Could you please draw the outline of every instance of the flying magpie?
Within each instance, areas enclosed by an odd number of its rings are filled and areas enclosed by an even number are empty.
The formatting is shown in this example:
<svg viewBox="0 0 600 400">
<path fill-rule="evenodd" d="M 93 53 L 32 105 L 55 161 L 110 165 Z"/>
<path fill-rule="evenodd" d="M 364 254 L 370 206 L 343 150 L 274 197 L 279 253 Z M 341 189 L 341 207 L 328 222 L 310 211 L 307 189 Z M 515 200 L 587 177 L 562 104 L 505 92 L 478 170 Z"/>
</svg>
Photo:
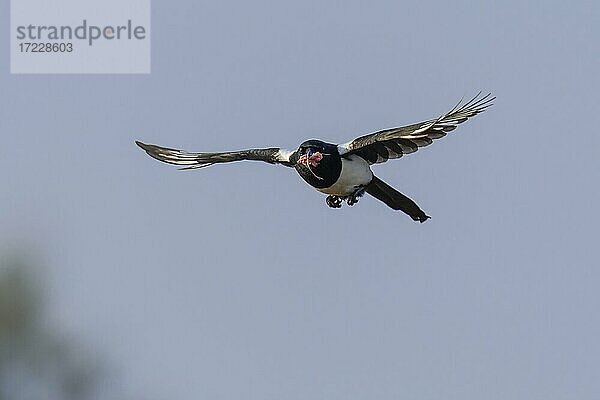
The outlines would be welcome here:
<svg viewBox="0 0 600 400">
<path fill-rule="evenodd" d="M 365 192 L 378 199 L 393 209 L 402 211 L 410 216 L 414 221 L 425 222 L 430 217 L 423 212 L 416 203 L 375 176 L 371 170 L 370 166 L 414 152 L 440 138 L 456 128 L 459 124 L 487 109 L 495 99 L 490 93 L 484 96 L 479 93 L 467 102 L 459 101 L 455 107 L 438 118 L 406 126 L 382 130 L 362 136 L 343 144 L 333 144 L 314 139 L 303 142 L 296 151 L 289 151 L 277 147 L 225 152 L 208 152 L 192 153 L 181 150 L 157 146 L 136 141 L 137 145 L 147 152 L 151 157 L 163 162 L 183 166 L 181 169 L 194 169 L 206 167 L 214 164 L 245 160 L 255 160 L 292 167 L 306 182 L 317 190 L 327 195 L 326 202 L 329 207 L 340 208 L 345 200 L 349 206 L 355 205 Z"/>
</svg>

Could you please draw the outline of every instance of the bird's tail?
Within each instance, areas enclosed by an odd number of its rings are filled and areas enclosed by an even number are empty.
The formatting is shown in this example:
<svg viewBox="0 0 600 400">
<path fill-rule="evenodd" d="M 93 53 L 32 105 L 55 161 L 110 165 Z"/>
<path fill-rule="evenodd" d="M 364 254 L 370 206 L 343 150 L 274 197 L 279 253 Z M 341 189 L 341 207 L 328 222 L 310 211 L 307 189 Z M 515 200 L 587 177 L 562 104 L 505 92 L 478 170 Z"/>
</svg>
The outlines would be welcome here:
<svg viewBox="0 0 600 400">
<path fill-rule="evenodd" d="M 366 187 L 366 192 L 372 196 L 383 202 L 391 208 L 395 210 L 400 210 L 409 215 L 414 221 L 424 222 L 431 217 L 425 214 L 414 201 L 402 194 L 375 176 L 374 175 L 372 181 Z"/>
</svg>

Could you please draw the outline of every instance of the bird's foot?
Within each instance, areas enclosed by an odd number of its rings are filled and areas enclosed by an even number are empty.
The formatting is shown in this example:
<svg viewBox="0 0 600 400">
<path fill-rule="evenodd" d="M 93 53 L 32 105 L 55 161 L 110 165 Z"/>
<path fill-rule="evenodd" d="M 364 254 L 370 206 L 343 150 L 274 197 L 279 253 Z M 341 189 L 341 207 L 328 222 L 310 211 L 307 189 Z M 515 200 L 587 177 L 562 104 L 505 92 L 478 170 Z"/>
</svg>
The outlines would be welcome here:
<svg viewBox="0 0 600 400">
<path fill-rule="evenodd" d="M 365 192 L 365 188 L 361 186 L 361 188 L 356 189 L 351 195 L 347 197 L 347 203 L 349 206 L 353 206 L 354 204 L 358 203 L 359 199 L 359 198 L 363 196 Z"/>
<path fill-rule="evenodd" d="M 341 208 L 342 204 L 342 198 L 338 197 L 340 196 L 329 195 L 328 197 L 327 195 L 326 201 L 327 205 L 332 208 Z"/>
</svg>

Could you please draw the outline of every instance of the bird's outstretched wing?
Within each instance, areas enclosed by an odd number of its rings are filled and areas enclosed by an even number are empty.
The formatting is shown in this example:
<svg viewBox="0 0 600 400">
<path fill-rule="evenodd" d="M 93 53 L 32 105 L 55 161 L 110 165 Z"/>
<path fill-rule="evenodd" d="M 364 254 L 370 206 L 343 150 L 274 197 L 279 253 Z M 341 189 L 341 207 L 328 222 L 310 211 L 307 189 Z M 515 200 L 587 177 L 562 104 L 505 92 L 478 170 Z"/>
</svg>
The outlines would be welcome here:
<svg viewBox="0 0 600 400">
<path fill-rule="evenodd" d="M 369 134 L 338 146 L 338 150 L 341 155 L 348 154 L 355 154 L 360 156 L 371 164 L 384 162 L 390 159 L 398 158 L 405 154 L 413 153 L 420 147 L 426 146 L 432 143 L 434 139 L 439 139 L 456 128 L 459 124 L 480 113 L 492 105 L 495 98 L 489 93 L 483 97 L 480 92 L 468 102 L 461 101 L 450 111 L 436 119 L 430 120 L 407 126 L 388 129 Z"/>
<path fill-rule="evenodd" d="M 156 159 L 163 162 L 181 166 L 181 169 L 196 169 L 206 167 L 218 163 L 224 163 L 245 160 L 254 160 L 267 162 L 273 164 L 278 163 L 288 166 L 292 166 L 290 158 L 293 153 L 279 148 L 250 149 L 246 150 L 225 152 L 212 152 L 192 153 L 181 150 L 157 146 L 136 141 L 137 145 L 147 152 L 147 154 Z"/>
</svg>

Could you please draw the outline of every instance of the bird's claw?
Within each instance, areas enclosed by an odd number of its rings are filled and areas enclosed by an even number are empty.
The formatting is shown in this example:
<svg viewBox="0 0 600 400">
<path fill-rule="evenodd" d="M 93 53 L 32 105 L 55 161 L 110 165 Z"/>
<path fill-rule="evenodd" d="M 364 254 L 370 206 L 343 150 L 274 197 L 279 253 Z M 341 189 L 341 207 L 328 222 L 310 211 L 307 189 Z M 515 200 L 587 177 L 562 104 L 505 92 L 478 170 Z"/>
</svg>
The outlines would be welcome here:
<svg viewBox="0 0 600 400">
<path fill-rule="evenodd" d="M 327 205 L 332 208 L 341 208 L 342 204 L 342 200 L 339 196 L 329 195 L 328 197 L 327 195 L 326 201 Z"/>
<path fill-rule="evenodd" d="M 365 188 L 359 188 L 349 196 L 348 196 L 346 201 L 349 206 L 353 206 L 354 204 L 358 203 L 359 199 L 359 198 L 363 196 L 365 192 Z"/>
</svg>

